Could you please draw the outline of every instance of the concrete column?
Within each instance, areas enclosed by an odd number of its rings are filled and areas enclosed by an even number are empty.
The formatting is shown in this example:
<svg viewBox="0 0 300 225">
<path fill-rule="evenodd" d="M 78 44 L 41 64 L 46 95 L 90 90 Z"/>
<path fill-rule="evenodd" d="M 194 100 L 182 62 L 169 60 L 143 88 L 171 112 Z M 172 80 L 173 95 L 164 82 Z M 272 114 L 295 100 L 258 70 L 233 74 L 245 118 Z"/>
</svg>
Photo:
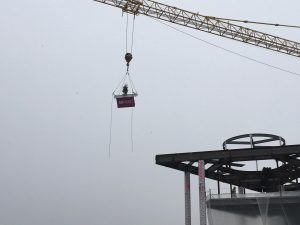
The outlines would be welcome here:
<svg viewBox="0 0 300 225">
<path fill-rule="evenodd" d="M 184 180 L 185 198 L 185 225 L 191 225 L 191 199 L 190 182 L 190 174 L 189 172 L 185 172 L 184 176 Z"/>
<path fill-rule="evenodd" d="M 206 217 L 206 199 L 205 182 L 205 165 L 204 160 L 199 160 L 198 164 L 199 168 L 198 166 L 199 185 L 199 201 L 200 219 L 200 225 L 205 225 L 207 224 Z"/>
</svg>

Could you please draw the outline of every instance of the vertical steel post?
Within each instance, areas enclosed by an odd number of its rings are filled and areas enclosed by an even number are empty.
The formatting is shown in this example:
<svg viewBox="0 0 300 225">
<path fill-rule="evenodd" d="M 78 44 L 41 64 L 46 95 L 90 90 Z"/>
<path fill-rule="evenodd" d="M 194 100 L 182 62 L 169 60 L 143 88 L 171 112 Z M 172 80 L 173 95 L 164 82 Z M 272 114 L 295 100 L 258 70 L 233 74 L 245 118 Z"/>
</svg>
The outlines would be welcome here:
<svg viewBox="0 0 300 225">
<path fill-rule="evenodd" d="M 205 225 L 207 224 L 206 217 L 206 200 L 205 183 L 205 165 L 204 160 L 199 160 L 198 165 L 199 186 L 199 201 L 200 219 L 200 225 Z"/>
<path fill-rule="evenodd" d="M 191 225 L 191 199 L 190 182 L 190 174 L 189 172 L 185 172 L 184 175 L 184 179 L 185 197 L 185 225 Z"/>
<path fill-rule="evenodd" d="M 255 147 L 252 134 L 250 134 L 250 144 L 251 148 L 254 148 Z M 258 171 L 258 162 L 256 159 L 256 171 Z"/>
<path fill-rule="evenodd" d="M 218 195 L 222 194 L 220 192 L 220 181 L 218 179 L 217 183 L 218 191 Z"/>
<path fill-rule="evenodd" d="M 230 184 L 230 193 L 231 199 L 233 196 L 233 187 L 231 183 Z M 229 167 L 231 170 L 231 165 Z"/>
</svg>

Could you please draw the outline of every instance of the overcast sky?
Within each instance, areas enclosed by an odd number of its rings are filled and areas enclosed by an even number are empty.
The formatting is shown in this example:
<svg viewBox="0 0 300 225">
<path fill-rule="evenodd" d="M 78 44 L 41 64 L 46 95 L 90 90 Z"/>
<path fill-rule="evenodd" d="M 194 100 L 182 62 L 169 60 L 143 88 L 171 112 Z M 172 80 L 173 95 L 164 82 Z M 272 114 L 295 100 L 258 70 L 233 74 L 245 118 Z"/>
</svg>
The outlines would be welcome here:
<svg viewBox="0 0 300 225">
<path fill-rule="evenodd" d="M 222 142 L 229 137 L 250 132 L 259 132 L 277 134 L 285 138 L 288 144 L 300 144 L 299 131 L 300 77 L 264 66 L 213 47 L 177 32 L 147 17 L 137 16 L 135 23 L 134 48 L 131 75 L 139 94 L 134 111 L 134 152 L 131 152 L 130 137 L 130 109 L 118 109 L 113 105 L 112 143 L 111 148 L 112 157 L 108 159 L 109 129 L 111 94 L 125 72 L 125 18 L 118 9 L 88 0 L 72 0 L 26 1 L 1 1 L 0 14 L 0 155 L 0 225 L 133 225 L 184 224 L 183 173 L 155 165 L 155 154 L 221 149 Z M 164 2 L 207 15 L 232 18 L 300 25 L 299 1 L 267 0 L 240 1 L 234 0 L 221 1 L 213 0 L 164 1 Z M 300 73 L 300 62 L 297 58 L 176 26 L 181 29 L 210 42 L 260 61 Z M 256 29 L 300 42 L 299 29 L 251 26 Z M 193 194 L 193 224 L 198 224 L 197 180 L 194 176 L 192 180 Z M 213 182 L 208 182 L 208 188 L 216 188 Z"/>
</svg>

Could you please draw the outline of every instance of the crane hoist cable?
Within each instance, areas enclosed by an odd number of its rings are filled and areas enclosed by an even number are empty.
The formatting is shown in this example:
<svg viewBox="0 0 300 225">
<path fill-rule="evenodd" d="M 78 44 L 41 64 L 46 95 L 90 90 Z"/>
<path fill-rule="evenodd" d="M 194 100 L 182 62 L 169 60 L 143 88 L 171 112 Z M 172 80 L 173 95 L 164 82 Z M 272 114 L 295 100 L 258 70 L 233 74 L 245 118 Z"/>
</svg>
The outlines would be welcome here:
<svg viewBox="0 0 300 225">
<path fill-rule="evenodd" d="M 126 53 L 132 53 L 133 49 L 134 36 L 135 20 L 135 15 L 133 16 L 132 25 L 131 39 L 131 43 L 130 52 L 128 52 L 128 32 L 129 18 L 129 14 L 130 13 L 126 12 Z"/>
<path fill-rule="evenodd" d="M 128 38 L 129 28 L 128 30 L 129 24 L 129 15 L 130 14 L 126 13 L 126 29 L 125 40 L 126 52 L 125 56 L 126 66 L 126 72 L 112 94 L 111 109 L 110 119 L 109 148 L 109 159 L 111 156 L 111 149 L 112 135 L 113 113 L 113 99 L 115 98 L 116 99 L 118 108 L 126 108 L 131 107 L 130 129 L 131 145 L 131 151 L 133 152 L 134 147 L 133 134 L 133 110 L 135 106 L 135 103 L 134 98 L 138 95 L 135 87 L 130 75 L 129 71 L 130 63 L 133 58 L 132 54 L 134 41 L 134 28 L 135 16 L 133 16 L 132 24 L 131 37 L 130 47 L 130 51 L 129 52 L 128 46 L 129 42 Z M 129 88 L 131 88 L 131 93 L 129 93 Z"/>
<path fill-rule="evenodd" d="M 130 41 L 128 39 L 128 35 L 129 31 L 128 26 L 129 28 L 129 15 L 130 14 L 126 13 L 126 24 L 125 41 L 126 51 L 125 55 L 126 67 L 127 67 L 125 75 L 123 77 L 113 92 L 113 95 L 116 99 L 128 97 L 133 97 L 137 96 L 137 92 L 134 85 L 129 72 L 130 62 L 132 61 L 133 57 L 132 53 L 133 49 L 134 37 L 134 26 L 135 18 L 133 17 L 132 25 L 131 38 L 130 51 L 128 47 Z M 119 107 L 119 103 L 118 105 L 119 108 L 128 107 L 134 107 L 132 106 L 127 106 Z M 129 88 L 131 88 L 131 93 L 129 93 Z"/>
<path fill-rule="evenodd" d="M 132 21 L 131 38 L 131 42 L 128 39 L 128 35 L 129 31 L 128 26 L 129 28 L 129 14 L 127 11 L 126 16 L 126 33 L 125 37 L 126 43 L 126 50 L 125 59 L 127 68 L 126 73 L 125 75 L 121 81 L 123 82 L 122 86 L 122 90 L 127 89 L 126 94 L 123 90 L 122 92 L 123 96 L 128 95 L 128 87 L 129 89 L 128 81 L 130 84 L 130 86 L 132 90 L 133 97 L 137 96 L 137 92 L 134 85 L 129 72 L 130 62 L 131 62 L 133 58 L 133 53 L 132 55 L 133 50 L 134 38 L 134 34 L 135 18 L 135 14 L 133 17 Z M 131 43 L 130 47 L 130 52 L 128 46 L 129 42 Z M 115 91 L 120 87 L 117 87 L 113 93 L 115 94 Z M 116 94 L 115 97 L 117 96 Z"/>
</svg>

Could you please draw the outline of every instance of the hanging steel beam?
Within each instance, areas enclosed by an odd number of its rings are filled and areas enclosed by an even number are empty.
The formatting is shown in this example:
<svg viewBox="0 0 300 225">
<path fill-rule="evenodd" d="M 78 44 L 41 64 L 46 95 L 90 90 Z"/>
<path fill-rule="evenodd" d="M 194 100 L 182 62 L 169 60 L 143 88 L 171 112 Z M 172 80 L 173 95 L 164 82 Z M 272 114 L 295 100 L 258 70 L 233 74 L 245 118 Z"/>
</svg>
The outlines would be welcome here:
<svg viewBox="0 0 300 225">
<path fill-rule="evenodd" d="M 123 12 L 127 12 L 136 15 L 142 14 L 154 18 L 180 25 L 209 33 L 238 41 L 260 47 L 297 57 L 300 57 L 300 43 L 275 36 L 237 25 L 214 18 L 216 17 L 205 16 L 164 4 L 149 0 L 138 1 L 136 0 L 93 0 L 102 3 L 122 9 Z"/>
</svg>

